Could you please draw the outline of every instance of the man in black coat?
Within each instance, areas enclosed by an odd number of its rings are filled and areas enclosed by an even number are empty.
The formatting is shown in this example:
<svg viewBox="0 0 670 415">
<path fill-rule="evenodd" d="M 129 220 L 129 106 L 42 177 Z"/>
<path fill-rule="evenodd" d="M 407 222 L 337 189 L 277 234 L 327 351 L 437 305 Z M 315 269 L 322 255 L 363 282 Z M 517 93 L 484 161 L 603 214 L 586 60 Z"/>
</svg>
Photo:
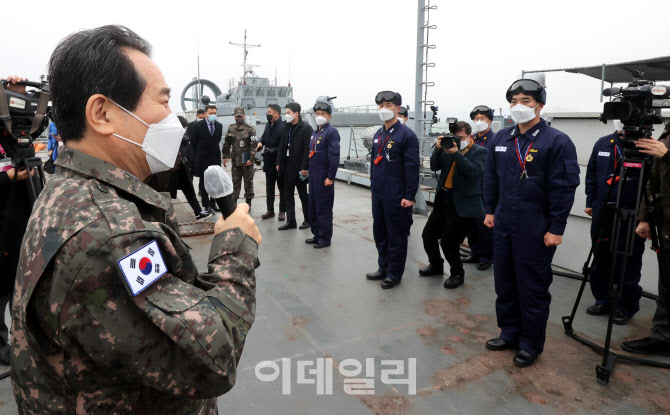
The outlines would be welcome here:
<svg viewBox="0 0 670 415">
<path fill-rule="evenodd" d="M 258 151 L 264 146 L 263 159 L 264 163 L 263 168 L 266 178 L 267 212 L 262 217 L 262 219 L 268 219 L 274 217 L 275 183 L 277 183 L 279 190 L 279 221 L 285 220 L 285 205 L 282 196 L 281 182 L 278 182 L 277 157 L 279 150 L 282 136 L 284 132 L 285 124 L 280 118 L 281 108 L 276 104 L 270 104 L 268 109 L 267 116 L 268 122 L 258 144 Z"/>
<path fill-rule="evenodd" d="M 217 115 L 217 110 L 215 105 L 207 105 L 206 110 L 207 118 L 199 121 L 194 125 L 190 142 L 193 156 L 191 162 L 193 166 L 195 176 L 200 178 L 199 184 L 199 188 L 202 200 L 202 205 L 205 210 L 210 211 L 213 209 L 218 211 L 214 203 L 210 203 L 210 199 L 204 186 L 204 173 L 207 167 L 214 165 L 219 166 L 221 165 L 222 158 L 219 144 L 221 140 L 223 127 L 216 119 Z"/>
<path fill-rule="evenodd" d="M 193 134 L 193 130 L 196 123 L 201 120 L 207 117 L 205 109 L 199 108 L 196 113 L 196 119 L 188 124 L 186 127 L 186 130 L 184 138 L 186 142 L 185 145 L 186 145 L 185 149 L 181 153 L 186 166 L 188 172 L 191 177 L 193 176 L 193 163 L 191 163 L 191 160 L 194 156 L 192 147 L 190 144 L 190 139 Z"/>
<path fill-rule="evenodd" d="M 431 170 L 441 172 L 432 213 L 429 217 L 422 234 L 424 248 L 429 258 L 429 265 L 419 270 L 421 276 L 443 276 L 443 262 L 439 249 L 438 240 L 441 244 L 444 255 L 450 266 L 450 278 L 444 282 L 444 288 L 451 289 L 458 287 L 464 283 L 464 268 L 459 252 L 459 247 L 477 219 L 482 217 L 484 212 L 482 198 L 482 179 L 488 151 L 485 147 L 475 145 L 471 137 L 471 126 L 465 122 L 457 122 L 456 127 L 457 131 L 454 138 L 456 142 L 447 148 L 442 147 L 439 138 L 431 158 Z"/>
<path fill-rule="evenodd" d="M 285 129 L 281 139 L 279 152 L 277 158 L 277 169 L 285 203 L 287 223 L 279 228 L 279 230 L 295 229 L 297 225 L 295 210 L 294 192 L 297 188 L 302 205 L 304 220 L 299 229 L 309 228 L 307 180 L 309 165 L 309 148 L 310 138 L 313 130 L 309 124 L 302 121 L 300 114 L 301 108 L 299 104 L 294 102 L 286 105 Z"/>
</svg>

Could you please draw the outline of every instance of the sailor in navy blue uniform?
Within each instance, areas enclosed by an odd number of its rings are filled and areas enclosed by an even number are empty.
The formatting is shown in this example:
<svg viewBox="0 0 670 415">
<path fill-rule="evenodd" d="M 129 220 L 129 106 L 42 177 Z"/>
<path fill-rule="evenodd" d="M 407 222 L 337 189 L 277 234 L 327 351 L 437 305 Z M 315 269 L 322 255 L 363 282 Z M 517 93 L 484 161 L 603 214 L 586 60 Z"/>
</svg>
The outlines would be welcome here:
<svg viewBox="0 0 670 415">
<path fill-rule="evenodd" d="M 518 349 L 513 361 L 519 367 L 529 367 L 543 350 L 551 298 L 549 287 L 552 281 L 551 263 L 557 246 L 561 243 L 568 216 L 573 205 L 575 192 L 579 182 L 579 168 L 575 146 L 567 135 L 549 126 L 539 115 L 546 101 L 546 92 L 543 86 L 533 80 L 523 79 L 514 82 L 507 91 L 507 99 L 511 106 L 511 114 L 517 125 L 497 133 L 487 160 L 484 185 L 485 224 L 491 228 L 495 225 L 494 242 L 494 275 L 497 298 L 496 303 L 497 322 L 501 330 L 500 337 L 487 341 L 486 346 L 490 350 Z"/>
<path fill-rule="evenodd" d="M 313 244 L 314 248 L 323 248 L 331 245 L 333 229 L 334 181 L 339 164 L 340 156 L 340 136 L 338 130 L 330 124 L 332 109 L 329 103 L 317 102 L 313 108 L 318 129 L 311 134 L 309 149 L 309 209 L 310 227 L 314 237 L 304 241 L 308 244 Z"/>
<path fill-rule="evenodd" d="M 609 315 L 609 302 L 607 298 L 610 273 L 615 258 L 611 255 L 608 241 L 611 234 L 611 222 L 613 218 L 613 210 L 606 208 L 606 204 L 616 202 L 620 177 L 615 175 L 623 156 L 623 147 L 620 136 L 620 124 L 617 131 L 598 140 L 594 146 L 587 168 L 585 187 L 587 199 L 585 213 L 592 216 L 591 237 L 600 239 L 594 257 L 594 264 L 590 278 L 591 291 L 597 302 L 585 311 L 592 315 Z M 642 259 L 646 240 L 635 233 L 634 238 L 633 255 L 627 258 L 622 294 L 615 311 L 613 322 L 620 325 L 627 324 L 635 313 L 639 310 L 639 301 L 643 290 L 639 284 L 641 276 Z M 623 184 L 624 188 L 620 201 L 620 207 L 627 209 L 635 209 L 640 173 L 638 169 L 628 169 L 628 173 Z M 619 248 L 623 250 L 625 241 L 621 240 Z M 622 265 L 614 264 L 616 270 Z"/>
<path fill-rule="evenodd" d="M 398 114 L 402 99 L 399 93 L 389 91 L 383 91 L 376 95 L 376 102 L 379 106 L 379 115 L 385 125 L 374 135 L 371 157 L 370 177 L 372 196 L 373 232 L 378 254 L 378 268 L 376 272 L 365 274 L 368 280 L 382 280 L 381 287 L 385 289 L 394 287 L 400 283 L 405 267 L 408 239 L 412 222 L 412 209 L 419 184 L 419 169 L 420 163 L 418 138 L 413 131 L 398 121 Z"/>
<path fill-rule="evenodd" d="M 484 216 L 477 219 L 468 233 L 468 241 L 471 251 L 470 255 L 463 258 L 463 263 L 478 263 L 477 269 L 483 271 L 489 269 L 493 261 L 493 230 L 484 225 Z M 489 152 L 493 151 L 491 144 L 493 143 L 495 134 L 491 128 L 494 116 L 494 111 L 489 107 L 485 105 L 478 105 L 470 112 L 470 117 L 474 124 L 472 137 L 475 144 L 486 148 Z M 483 175 L 482 177 L 482 190 L 483 188 Z"/>
</svg>

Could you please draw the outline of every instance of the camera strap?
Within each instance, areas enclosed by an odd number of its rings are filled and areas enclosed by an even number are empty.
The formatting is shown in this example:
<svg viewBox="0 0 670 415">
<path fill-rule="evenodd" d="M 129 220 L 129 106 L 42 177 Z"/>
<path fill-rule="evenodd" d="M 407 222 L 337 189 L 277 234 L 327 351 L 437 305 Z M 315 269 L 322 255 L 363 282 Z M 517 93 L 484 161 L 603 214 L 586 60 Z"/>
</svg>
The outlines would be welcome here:
<svg viewBox="0 0 670 415">
<path fill-rule="evenodd" d="M 11 127 L 12 123 L 6 96 L 4 87 L 0 85 L 0 120 L 3 122 L 6 129 L 12 135 L 12 129 Z"/>
<path fill-rule="evenodd" d="M 50 92 L 44 91 L 46 90 L 41 90 L 40 95 L 40 99 L 39 99 L 37 111 L 33 120 L 32 126 L 30 131 L 30 135 L 36 132 L 39 128 L 46 114 L 48 104 L 50 97 Z"/>
</svg>

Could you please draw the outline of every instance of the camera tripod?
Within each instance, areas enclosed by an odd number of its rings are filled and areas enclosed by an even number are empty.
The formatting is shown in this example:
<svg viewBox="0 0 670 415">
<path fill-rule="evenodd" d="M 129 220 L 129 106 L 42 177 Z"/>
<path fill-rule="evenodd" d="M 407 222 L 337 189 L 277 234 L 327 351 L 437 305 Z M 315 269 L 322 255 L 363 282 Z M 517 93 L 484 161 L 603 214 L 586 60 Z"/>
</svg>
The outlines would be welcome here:
<svg viewBox="0 0 670 415">
<path fill-rule="evenodd" d="M 659 295 L 667 295 L 670 291 L 667 285 L 669 281 L 662 256 L 662 248 L 659 240 L 657 227 L 661 225 L 659 214 L 655 209 L 655 199 L 653 194 L 648 195 L 646 189 L 647 180 L 651 182 L 651 161 L 637 154 L 630 157 L 626 154 L 614 174 L 620 178 L 616 184 L 618 191 L 613 210 L 613 217 L 610 223 L 605 222 L 607 202 L 616 183 L 610 185 L 606 201 L 597 227 L 598 231 L 593 239 L 591 248 L 582 270 L 583 279 L 571 315 L 562 318 L 566 335 L 593 349 L 602 354 L 603 359 L 601 364 L 596 366 L 596 375 L 598 383 L 607 385 L 617 359 L 663 368 L 670 368 L 670 364 L 618 353 L 611 351 L 611 340 L 614 316 L 622 293 L 628 258 L 632 256 L 635 242 L 635 233 L 641 202 L 644 198 L 650 214 L 650 225 L 652 241 L 651 248 L 657 253 L 662 290 Z M 573 330 L 573 322 L 587 282 L 593 268 L 595 254 L 600 244 L 609 240 L 609 251 L 612 256 L 612 264 L 610 268 L 608 286 L 609 315 L 604 347 L 578 334 Z M 621 206 L 621 200 L 624 184 L 631 173 L 638 170 L 640 174 L 635 205 L 634 209 L 627 209 Z M 607 229 L 604 225 L 609 225 L 609 239 L 606 235 Z"/>
</svg>

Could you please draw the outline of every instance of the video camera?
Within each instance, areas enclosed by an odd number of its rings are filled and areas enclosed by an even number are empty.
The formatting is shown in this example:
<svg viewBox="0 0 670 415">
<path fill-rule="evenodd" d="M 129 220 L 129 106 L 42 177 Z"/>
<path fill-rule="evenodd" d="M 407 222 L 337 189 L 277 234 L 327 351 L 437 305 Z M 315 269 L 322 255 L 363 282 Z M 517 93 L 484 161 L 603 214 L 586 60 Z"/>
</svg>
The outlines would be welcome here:
<svg viewBox="0 0 670 415">
<path fill-rule="evenodd" d="M 625 155 L 632 157 L 644 157 L 637 150 L 634 143 L 637 139 L 650 137 L 653 130 L 653 125 L 664 123 L 661 114 L 661 108 L 670 108 L 670 87 L 661 85 L 655 85 L 654 81 L 643 80 L 644 73 L 637 71 L 633 71 L 633 80 L 626 88 L 608 88 L 602 91 L 604 96 L 614 97 L 614 101 L 605 103 L 603 112 L 599 119 L 606 124 L 606 120 L 620 120 L 624 126 L 622 141 Z"/>
<path fill-rule="evenodd" d="M 457 127 L 458 119 L 456 118 L 449 118 L 448 121 L 449 121 L 448 126 L 449 134 L 439 137 L 440 143 L 442 149 L 448 149 L 454 146 L 458 146 L 458 142 L 460 141 L 460 137 L 456 136 L 456 134 L 458 131 Z"/>
<path fill-rule="evenodd" d="M 50 109 L 49 105 L 50 95 L 50 85 L 47 81 L 37 82 L 21 81 L 14 84 L 37 88 L 22 94 L 6 89 L 7 80 L 0 80 L 0 128 L 0 143 L 16 167 L 29 158 L 35 157 L 35 151 L 32 143 L 48 126 Z"/>
</svg>

